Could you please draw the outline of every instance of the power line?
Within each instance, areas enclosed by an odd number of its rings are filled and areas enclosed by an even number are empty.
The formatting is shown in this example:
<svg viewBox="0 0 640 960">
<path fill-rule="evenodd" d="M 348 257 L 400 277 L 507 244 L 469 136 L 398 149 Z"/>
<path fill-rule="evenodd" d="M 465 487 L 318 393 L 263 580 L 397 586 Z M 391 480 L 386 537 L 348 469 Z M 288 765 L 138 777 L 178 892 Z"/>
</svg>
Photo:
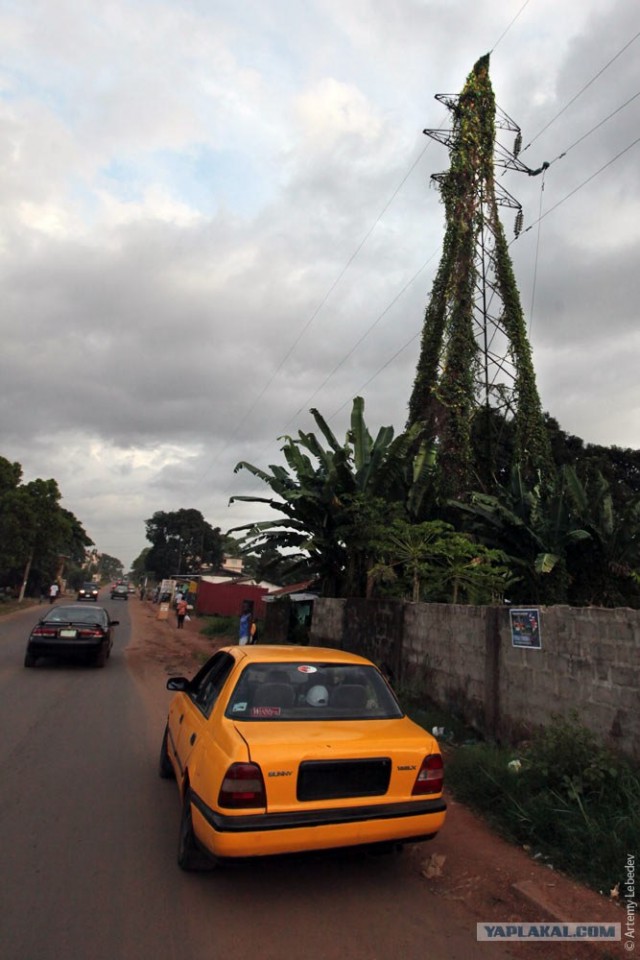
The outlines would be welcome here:
<svg viewBox="0 0 640 960">
<path fill-rule="evenodd" d="M 368 231 L 348 260 L 306 323 L 302 328 L 286 353 L 251 405 L 241 418 L 225 443 L 220 449 L 200 479 L 202 480 L 230 444 L 248 418 L 253 412 L 300 341 L 320 312 L 334 290 L 340 282 L 353 262 L 356 258 L 407 180 L 422 159 L 429 145 L 427 143 L 400 182 Z"/>
<path fill-rule="evenodd" d="M 358 395 L 385 369 L 420 336 L 422 328 L 415 334 L 392 356 L 366 381 L 356 390 L 356 395 Z M 343 402 L 341 406 L 336 409 L 331 415 L 331 418 L 335 417 L 350 401 L 349 399 Z"/>
<path fill-rule="evenodd" d="M 525 233 L 532 229 L 539 222 L 577 193 L 581 189 L 593 180 L 625 154 L 633 147 L 640 142 L 640 137 L 638 137 L 624 149 L 611 159 L 563 198 L 551 207 L 543 214 L 522 232 Z"/>
<path fill-rule="evenodd" d="M 536 290 L 539 255 L 540 240 L 541 234 L 540 226 L 537 233 L 532 286 L 531 303 L 529 317 L 529 326 L 528 337 L 531 338 Z M 543 171 L 541 183 L 538 224 L 542 217 L 543 197 L 544 195 L 546 171 Z"/>
<path fill-rule="evenodd" d="M 640 91 L 639 91 L 631 97 L 588 131 L 580 137 L 549 163 L 549 167 L 558 160 L 565 157 L 572 149 L 583 141 L 608 121 L 640 96 Z"/>
<path fill-rule="evenodd" d="M 334 367 L 325 379 L 307 399 L 290 419 L 285 423 L 285 428 L 301 413 L 306 409 L 308 405 L 320 391 L 324 388 L 334 375 L 353 354 L 383 318 L 415 281 L 420 274 L 428 265 L 438 251 L 434 251 L 407 282 L 378 316 L 351 348 Z"/>
<path fill-rule="evenodd" d="M 594 179 L 608 167 L 610 166 L 640 141 L 640 136 L 577 187 L 550 208 L 522 232 L 527 232 L 572 196 Z M 420 330 L 395 353 L 366 381 L 357 389 L 357 395 L 363 390 L 412 343 L 420 336 Z M 347 404 L 350 400 L 345 400 L 331 415 L 332 418 L 337 415 Z M 540 209 L 542 205 L 542 190 L 541 194 Z"/>
<path fill-rule="evenodd" d="M 640 36 L 640 31 L 639 31 L 581 88 L 568 102 L 532 139 L 522 150 L 521 153 L 528 149 L 571 105 L 617 60 Z"/>
<path fill-rule="evenodd" d="M 530 1 L 531 0 L 525 0 L 525 2 L 518 12 L 503 32 L 495 43 L 490 52 L 493 53 L 499 44 L 509 31 L 515 23 L 522 13 Z"/>
</svg>

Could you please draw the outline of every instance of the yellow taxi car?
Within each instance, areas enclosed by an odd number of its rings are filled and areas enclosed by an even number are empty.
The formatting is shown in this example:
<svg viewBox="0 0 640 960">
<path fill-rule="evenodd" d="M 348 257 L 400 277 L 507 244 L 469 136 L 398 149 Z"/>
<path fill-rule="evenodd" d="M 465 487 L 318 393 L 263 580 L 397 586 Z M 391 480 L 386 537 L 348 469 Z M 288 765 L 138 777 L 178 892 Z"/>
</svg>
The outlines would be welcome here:
<svg viewBox="0 0 640 960">
<path fill-rule="evenodd" d="M 167 688 L 174 691 L 160 753 L 159 776 L 177 779 L 182 802 L 177 862 L 185 870 L 207 869 L 223 858 L 250 857 L 362 845 L 396 844 L 431 839 L 444 824 L 446 805 L 443 799 L 443 764 L 438 744 L 432 736 L 405 716 L 389 684 L 371 661 L 343 651 L 317 647 L 250 645 L 224 648 L 217 652 L 190 681 L 182 676 L 168 679 Z"/>
</svg>

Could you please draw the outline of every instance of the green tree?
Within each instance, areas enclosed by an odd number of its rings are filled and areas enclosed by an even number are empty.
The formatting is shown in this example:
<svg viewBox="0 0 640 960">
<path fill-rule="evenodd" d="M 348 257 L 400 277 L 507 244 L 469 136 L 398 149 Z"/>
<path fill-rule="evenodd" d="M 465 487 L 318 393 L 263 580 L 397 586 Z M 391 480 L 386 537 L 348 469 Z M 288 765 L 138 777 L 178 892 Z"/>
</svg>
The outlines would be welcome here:
<svg viewBox="0 0 640 960">
<path fill-rule="evenodd" d="M 386 594 L 399 595 L 416 602 L 426 600 L 434 602 L 471 603 L 494 603 L 502 600 L 511 575 L 501 551 L 491 550 L 455 531 L 451 525 L 440 521 L 429 521 L 413 525 L 404 520 L 396 520 L 384 533 L 379 543 L 379 553 L 382 558 L 370 571 L 370 580 L 388 581 Z"/>
<path fill-rule="evenodd" d="M 223 554 L 220 528 L 213 528 L 197 509 L 182 509 L 172 512 L 157 511 L 146 523 L 146 538 L 152 545 L 145 559 L 146 568 L 154 573 L 157 579 L 166 579 L 172 576 L 199 572 L 203 565 L 210 565 L 216 568 L 221 565 Z"/>
<path fill-rule="evenodd" d="M 105 553 L 96 555 L 96 571 L 101 582 L 113 581 L 124 577 L 124 564 L 117 558 L 113 557 Z"/>
<path fill-rule="evenodd" d="M 147 564 L 147 559 L 152 547 L 145 547 L 132 563 L 131 572 L 134 579 L 139 581 L 144 579 L 145 574 L 151 571 Z"/>
<path fill-rule="evenodd" d="M 65 562 L 77 563 L 83 561 L 86 549 L 92 542 L 75 516 L 60 505 L 61 495 L 55 480 L 38 479 L 26 484 L 20 484 L 21 470 L 19 464 L 9 464 L 3 457 L 0 463 L 0 560 L 3 579 L 13 585 L 19 585 L 21 599 L 30 583 L 32 589 L 40 589 L 49 581 L 56 577 Z"/>
</svg>

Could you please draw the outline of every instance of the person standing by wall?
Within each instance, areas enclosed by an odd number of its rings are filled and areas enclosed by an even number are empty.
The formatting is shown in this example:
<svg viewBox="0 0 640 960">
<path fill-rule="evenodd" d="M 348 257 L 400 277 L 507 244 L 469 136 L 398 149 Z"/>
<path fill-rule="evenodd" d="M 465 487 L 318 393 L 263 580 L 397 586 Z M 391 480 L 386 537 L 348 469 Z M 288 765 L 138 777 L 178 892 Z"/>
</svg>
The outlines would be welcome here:
<svg viewBox="0 0 640 960">
<path fill-rule="evenodd" d="M 239 627 L 239 645 L 247 645 L 250 641 L 250 631 L 252 616 L 250 611 L 245 610 L 240 616 Z"/>
</svg>

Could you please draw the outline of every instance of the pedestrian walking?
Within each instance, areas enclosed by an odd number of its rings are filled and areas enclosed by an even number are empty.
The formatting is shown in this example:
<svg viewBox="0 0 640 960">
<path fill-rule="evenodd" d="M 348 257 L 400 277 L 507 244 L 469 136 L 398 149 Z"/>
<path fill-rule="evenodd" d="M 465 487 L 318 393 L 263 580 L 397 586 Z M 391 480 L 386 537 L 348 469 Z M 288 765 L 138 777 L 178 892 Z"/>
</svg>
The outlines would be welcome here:
<svg viewBox="0 0 640 960">
<path fill-rule="evenodd" d="M 59 587 L 57 583 L 53 583 L 49 589 L 49 603 L 52 605 L 57 598 L 59 591 Z"/>
<path fill-rule="evenodd" d="M 186 600 L 183 598 L 178 601 L 176 606 L 177 628 L 183 630 L 185 618 L 187 614 L 188 606 Z"/>
</svg>

